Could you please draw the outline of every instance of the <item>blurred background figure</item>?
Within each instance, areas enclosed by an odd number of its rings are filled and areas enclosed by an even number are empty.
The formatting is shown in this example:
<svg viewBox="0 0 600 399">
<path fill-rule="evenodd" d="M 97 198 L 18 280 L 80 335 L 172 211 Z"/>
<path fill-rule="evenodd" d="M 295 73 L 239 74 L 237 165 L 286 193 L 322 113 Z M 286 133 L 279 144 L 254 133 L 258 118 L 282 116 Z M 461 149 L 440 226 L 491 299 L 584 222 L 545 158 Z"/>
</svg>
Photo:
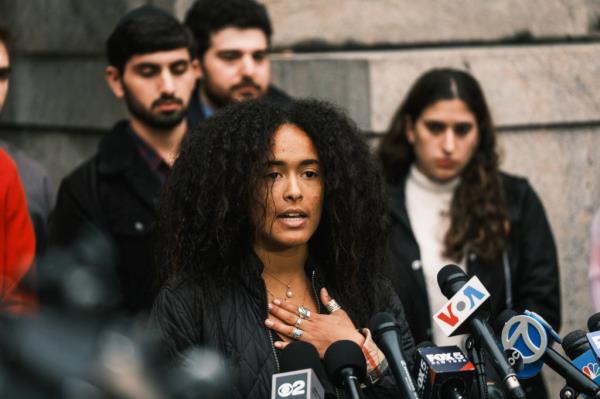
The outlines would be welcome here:
<svg viewBox="0 0 600 399">
<path fill-rule="evenodd" d="M 0 139 L 0 146 L 9 154 L 16 164 L 26 194 L 29 213 L 32 220 L 35 232 L 36 244 L 36 252 L 38 256 L 43 254 L 46 248 L 47 228 L 48 217 L 54 205 L 55 191 L 43 166 L 20 150 L 15 146 Z M 8 93 L 9 81 L 11 69 L 10 54 L 9 55 L 10 43 L 10 36 L 9 31 L 5 28 L 0 26 L 0 112 L 1 112 Z"/>
<path fill-rule="evenodd" d="M 49 216 L 55 204 L 55 186 L 51 181 L 45 169 L 41 164 L 30 157 L 21 150 L 10 143 L 0 140 L 0 147 L 4 149 L 11 157 L 15 163 L 25 191 L 29 213 L 34 227 L 36 242 L 36 259 L 45 254 L 47 246 L 48 224 Z"/>
<path fill-rule="evenodd" d="M 437 276 L 439 269 L 445 264 L 456 263 L 470 275 L 477 275 L 491 294 L 492 319 L 505 309 L 514 309 L 520 312 L 526 309 L 540 313 L 557 331 L 560 326 L 560 300 L 558 262 L 553 236 L 542 204 L 527 180 L 500 172 L 496 144 L 496 135 L 485 97 L 477 81 L 468 72 L 452 69 L 433 69 L 422 75 L 414 84 L 395 114 L 388 132 L 382 140 L 378 151 L 390 189 L 393 224 L 391 248 L 395 287 L 405 306 L 411 330 L 417 342 L 431 340 L 438 345 L 461 344 L 460 337 L 447 338 L 431 318 L 447 301 L 438 287 Z M 535 382 L 528 385 L 531 397 L 545 397 L 543 385 Z"/>
<path fill-rule="evenodd" d="M 596 312 L 600 312 L 600 208 L 596 213 L 592 222 L 591 228 L 590 251 L 590 259 L 588 275 L 589 279 L 590 287 L 594 309 Z"/>
<path fill-rule="evenodd" d="M 35 295 L 30 286 L 22 286 L 22 280 L 32 269 L 36 247 L 36 239 L 33 228 L 22 183 L 15 162 L 0 147 L 0 282 L 0 308 L 13 312 L 24 313 L 29 313 L 34 310 L 36 301 Z M 2 110 L 8 91 L 11 66 L 8 49 L 9 33 L 5 28 L 0 27 L 0 111 Z M 45 230 L 45 215 L 40 215 L 40 236 Z M 36 190 L 44 187 L 29 187 Z M 34 171 L 28 169 L 24 169 L 29 173 Z M 29 183 L 34 183 L 33 179 L 29 179 Z M 26 165 L 29 160 L 25 157 Z"/>
<path fill-rule="evenodd" d="M 106 68 L 106 80 L 115 97 L 124 100 L 128 111 L 128 118 L 117 123 L 111 132 L 103 137 L 95 155 L 61 181 L 55 210 L 51 216 L 50 227 L 50 243 L 64 248 L 74 242 L 82 232 L 95 229 L 101 231 L 117 246 L 117 269 L 121 286 L 122 310 L 133 314 L 149 309 L 153 302 L 156 290 L 155 235 L 155 221 L 160 191 L 170 171 L 181 141 L 187 131 L 186 113 L 199 70 L 195 55 L 194 39 L 186 27 L 168 13 L 152 6 L 143 6 L 130 12 L 122 18 L 106 42 L 106 51 L 109 64 Z"/>
<path fill-rule="evenodd" d="M 115 249 L 98 231 L 84 232 L 69 248 L 58 250 L 52 247 L 38 263 L 45 273 L 40 274 L 39 285 L 40 293 L 51 293 L 52 302 L 44 302 L 35 317 L 16 317 L 4 313 L 0 315 L 0 398 L 46 399 L 83 398 L 108 399 L 182 399 L 200 397 L 211 399 L 224 399 L 230 397 L 227 393 L 229 385 L 224 360 L 216 353 L 208 349 L 195 347 L 186 352 L 180 361 L 168 365 L 161 353 L 158 338 L 148 327 L 146 322 L 135 319 L 118 317 L 115 313 L 121 304 L 119 300 L 118 279 L 114 269 Z"/>
<path fill-rule="evenodd" d="M 0 148 L 0 310 L 18 313 L 31 313 L 35 308 L 35 298 L 30 290 L 24 290 L 20 285 L 23 279 L 32 266 L 35 254 L 35 237 L 32 223 L 29 215 L 25 196 L 15 163 L 4 151 Z"/>
<path fill-rule="evenodd" d="M 276 101 L 285 101 L 288 97 L 285 93 L 271 84 L 271 70 L 270 51 L 272 31 L 271 22 L 265 6 L 253 0 L 197 0 L 187 12 L 184 23 L 192 30 L 198 45 L 198 54 L 201 70 L 201 79 L 190 106 L 190 125 L 192 126 L 210 116 L 218 109 L 232 102 L 261 97 Z"/>
</svg>

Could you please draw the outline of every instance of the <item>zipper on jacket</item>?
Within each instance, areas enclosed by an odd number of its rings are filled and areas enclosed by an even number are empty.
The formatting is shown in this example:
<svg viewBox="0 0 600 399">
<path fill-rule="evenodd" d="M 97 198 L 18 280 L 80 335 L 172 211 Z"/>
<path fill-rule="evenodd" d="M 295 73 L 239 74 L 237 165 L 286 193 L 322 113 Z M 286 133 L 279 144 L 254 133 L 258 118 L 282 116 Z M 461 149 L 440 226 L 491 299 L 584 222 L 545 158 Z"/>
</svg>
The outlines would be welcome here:
<svg viewBox="0 0 600 399">
<path fill-rule="evenodd" d="M 313 291 L 314 298 L 317 305 L 317 313 L 320 313 L 321 311 L 321 306 L 319 298 L 317 294 L 316 288 L 315 285 L 315 278 L 316 272 L 317 271 L 313 270 L 311 276 L 311 283 Z"/>
<path fill-rule="evenodd" d="M 276 372 L 279 373 L 280 371 L 280 366 L 278 358 L 274 344 L 273 337 L 270 329 L 269 329 L 265 327 L 271 346 L 276 366 Z M 267 305 L 267 315 L 269 314 L 268 303 Z"/>
<path fill-rule="evenodd" d="M 276 366 L 277 373 L 281 372 L 280 371 L 280 366 L 273 339 L 271 332 L 272 331 L 265 327 L 271 346 Z M 317 305 L 317 313 L 320 313 L 321 307 L 320 301 L 317 295 L 315 283 L 315 277 L 317 271 L 313 270 L 311 276 L 311 283 L 313 291 L 314 298 Z M 340 397 L 340 391 L 336 386 L 336 398 L 341 399 L 344 397 L 343 392 Z M 269 308 L 267 303 L 267 316 L 269 313 Z"/>
<path fill-rule="evenodd" d="M 265 327 L 271 346 L 274 357 L 277 372 L 280 373 L 280 365 L 274 344 L 272 335 L 271 330 Z M 315 277 L 317 271 L 313 270 L 311 276 L 311 281 L 312 289 L 315 301 L 317 305 L 317 313 L 320 313 L 321 309 L 320 301 L 317 295 L 315 283 Z M 267 299 L 267 316 L 269 315 L 268 298 Z M 336 387 L 336 396 L 338 396 L 338 399 L 341 399 L 338 394 L 338 391 Z M 266 292 L 266 286 L 265 289 Z"/>
<path fill-rule="evenodd" d="M 272 333 L 270 329 L 266 327 L 264 327 L 268 336 L 274 358 L 276 369 L 276 373 L 280 373 L 280 365 L 274 344 Z M 265 292 L 267 306 L 266 307 L 266 314 L 268 318 L 269 316 L 269 302 L 267 293 L 266 289 L 266 285 L 263 279 L 264 294 Z"/>
</svg>

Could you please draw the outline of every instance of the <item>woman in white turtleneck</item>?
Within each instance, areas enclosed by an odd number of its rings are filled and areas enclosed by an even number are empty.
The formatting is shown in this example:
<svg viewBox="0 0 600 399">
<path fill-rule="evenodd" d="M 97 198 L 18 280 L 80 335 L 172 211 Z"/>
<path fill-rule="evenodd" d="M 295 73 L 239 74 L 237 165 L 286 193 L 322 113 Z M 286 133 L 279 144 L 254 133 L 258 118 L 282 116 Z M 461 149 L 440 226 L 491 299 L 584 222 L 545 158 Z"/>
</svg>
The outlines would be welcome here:
<svg viewBox="0 0 600 399">
<path fill-rule="evenodd" d="M 406 182 L 406 207 L 409 219 L 418 222 L 412 225 L 414 236 L 421 252 L 421 265 L 427 287 L 433 287 L 437 286 L 437 274 L 441 266 L 455 261 L 443 256 L 443 246 L 444 232 L 448 229 L 450 220 L 449 215 L 450 204 L 454 190 L 459 182 L 459 176 L 443 182 L 433 180 L 413 165 L 410 169 Z M 431 314 L 436 313 L 448 300 L 440 290 L 428 290 L 429 298 L 429 310 Z M 447 337 L 436 327 L 433 331 L 433 341 L 440 345 L 463 345 L 463 336 L 453 337 Z M 464 269 L 464 262 L 460 262 L 460 266 Z"/>
<path fill-rule="evenodd" d="M 461 337 L 447 338 L 430 318 L 447 302 L 437 284 L 437 272 L 448 263 L 456 263 L 470 275 L 477 275 L 491 294 L 491 319 L 508 307 L 520 312 L 526 309 L 538 312 L 558 331 L 560 323 L 560 300 L 557 256 L 553 236 L 541 202 L 526 179 L 500 172 L 494 128 L 484 95 L 477 81 L 468 72 L 452 69 L 433 69 L 422 75 L 414 84 L 395 114 L 388 132 L 382 140 L 378 152 L 389 187 L 392 222 L 391 260 L 395 288 L 405 307 L 407 319 L 416 342 L 431 341 L 438 345 L 461 344 Z M 547 397 L 543 384 L 533 379 L 532 384 L 526 384 L 527 397 Z"/>
</svg>

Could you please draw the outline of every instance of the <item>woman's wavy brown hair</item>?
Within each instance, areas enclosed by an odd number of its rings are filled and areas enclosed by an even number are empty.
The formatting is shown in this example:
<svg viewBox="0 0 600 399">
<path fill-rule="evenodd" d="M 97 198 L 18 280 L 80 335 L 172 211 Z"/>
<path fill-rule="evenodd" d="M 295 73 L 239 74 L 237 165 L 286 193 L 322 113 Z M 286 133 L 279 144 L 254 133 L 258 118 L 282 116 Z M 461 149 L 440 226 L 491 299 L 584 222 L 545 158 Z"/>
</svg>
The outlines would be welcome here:
<svg viewBox="0 0 600 399">
<path fill-rule="evenodd" d="M 504 248 L 509 228 L 505 195 L 499 170 L 499 157 L 496 151 L 496 137 L 490 112 L 482 90 L 476 79 L 466 72 L 453 69 L 431 69 L 421 76 L 414 84 L 392 119 L 391 126 L 379 145 L 378 154 L 381 161 L 386 179 L 391 185 L 403 182 L 415 158 L 413 147 L 408 141 L 406 133 L 408 125 L 415 123 L 425 109 L 439 100 L 461 99 L 474 115 L 477 121 L 479 134 L 479 143 L 471 159 L 461 174 L 461 180 L 455 191 L 450 208 L 451 223 L 444 239 L 445 250 L 443 256 L 458 262 L 467 252 L 474 253 L 484 262 L 492 262 L 498 258 Z"/>
</svg>

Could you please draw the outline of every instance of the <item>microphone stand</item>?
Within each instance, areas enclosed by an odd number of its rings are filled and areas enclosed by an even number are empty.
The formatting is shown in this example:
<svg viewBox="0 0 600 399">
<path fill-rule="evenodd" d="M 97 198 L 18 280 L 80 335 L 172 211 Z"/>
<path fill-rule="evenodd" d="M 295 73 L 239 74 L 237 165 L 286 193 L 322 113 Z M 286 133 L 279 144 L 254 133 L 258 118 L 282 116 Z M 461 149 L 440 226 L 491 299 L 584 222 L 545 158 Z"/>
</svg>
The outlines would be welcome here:
<svg viewBox="0 0 600 399">
<path fill-rule="evenodd" d="M 475 341 L 473 337 L 470 336 L 466 341 L 465 346 L 469 358 L 475 367 L 476 373 L 476 379 L 478 387 L 479 399 L 488 399 L 488 395 L 486 377 L 483 354 L 480 348 L 475 345 Z"/>
</svg>

